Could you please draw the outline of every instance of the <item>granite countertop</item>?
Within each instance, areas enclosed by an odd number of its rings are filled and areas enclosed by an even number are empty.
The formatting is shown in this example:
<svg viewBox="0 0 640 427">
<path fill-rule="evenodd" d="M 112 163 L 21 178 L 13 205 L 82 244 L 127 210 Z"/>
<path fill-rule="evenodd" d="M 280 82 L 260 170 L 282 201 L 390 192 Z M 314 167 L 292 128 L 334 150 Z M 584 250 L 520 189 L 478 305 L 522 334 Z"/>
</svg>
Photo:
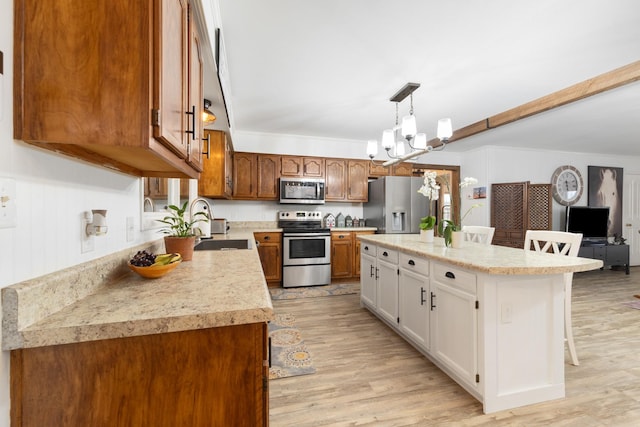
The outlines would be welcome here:
<svg viewBox="0 0 640 427">
<path fill-rule="evenodd" d="M 363 243 L 368 242 L 404 252 L 480 272 L 499 275 L 531 275 L 552 274 L 587 271 L 600 268 L 604 265 L 601 260 L 562 256 L 494 245 L 487 245 L 471 242 L 464 242 L 462 247 L 457 249 L 445 247 L 443 238 L 435 238 L 433 243 L 422 242 L 419 234 L 378 234 L 357 236 Z"/>
<path fill-rule="evenodd" d="M 126 268 L 118 278 L 108 280 L 75 299 L 71 294 L 55 309 L 45 306 L 43 300 L 56 298 L 61 286 L 69 287 L 74 286 L 67 278 L 62 286 L 59 280 L 53 285 L 45 286 L 46 277 L 3 288 L 3 349 L 7 350 L 161 333 L 270 321 L 273 317 L 273 309 L 252 232 L 247 230 L 237 230 L 224 235 L 215 235 L 213 239 L 227 239 L 248 238 L 252 242 L 250 250 L 208 251 L 195 251 L 192 261 L 184 261 L 166 276 L 156 279 L 144 279 Z M 38 309 L 33 301 L 40 301 Z M 64 292 L 76 294 L 64 288 Z M 126 258 L 119 262 L 126 263 Z"/>
</svg>

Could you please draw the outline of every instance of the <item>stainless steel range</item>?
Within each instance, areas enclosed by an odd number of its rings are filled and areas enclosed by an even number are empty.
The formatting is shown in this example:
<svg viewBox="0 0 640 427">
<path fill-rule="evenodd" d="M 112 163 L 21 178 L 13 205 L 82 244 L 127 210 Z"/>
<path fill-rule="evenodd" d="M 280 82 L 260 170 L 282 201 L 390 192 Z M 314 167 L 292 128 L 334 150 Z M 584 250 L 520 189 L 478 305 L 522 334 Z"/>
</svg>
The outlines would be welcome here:
<svg viewBox="0 0 640 427">
<path fill-rule="evenodd" d="M 283 287 L 290 287 L 313 286 L 331 284 L 331 257 L 330 230 L 322 226 L 322 213 L 317 211 L 281 211 L 278 217 L 278 226 L 283 229 Z"/>
</svg>

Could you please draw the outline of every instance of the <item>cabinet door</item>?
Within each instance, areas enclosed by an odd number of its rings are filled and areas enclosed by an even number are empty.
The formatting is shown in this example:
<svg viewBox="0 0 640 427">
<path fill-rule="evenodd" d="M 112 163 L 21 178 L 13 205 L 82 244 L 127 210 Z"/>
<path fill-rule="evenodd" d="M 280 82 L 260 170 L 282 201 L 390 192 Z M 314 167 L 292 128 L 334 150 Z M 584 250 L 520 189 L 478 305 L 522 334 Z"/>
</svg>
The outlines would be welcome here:
<svg viewBox="0 0 640 427">
<path fill-rule="evenodd" d="M 606 255 L 605 264 L 610 265 L 629 265 L 629 245 L 610 245 L 606 247 Z"/>
<path fill-rule="evenodd" d="M 187 158 L 187 125 L 191 120 L 187 117 L 188 71 L 188 17 L 187 0 L 162 0 L 158 12 L 158 22 L 162 29 L 158 42 L 154 47 L 156 63 L 154 79 L 154 106 L 159 111 L 158 118 L 158 126 L 154 126 L 154 137 L 162 142 L 183 158 Z"/>
<path fill-rule="evenodd" d="M 374 177 L 389 176 L 390 174 L 390 170 L 391 168 L 383 166 L 380 164 L 369 162 L 368 165 L 368 176 L 370 177 Z"/>
<path fill-rule="evenodd" d="M 350 201 L 355 201 L 366 202 L 368 199 L 368 166 L 366 161 L 350 160 L 346 163 L 348 164 L 347 179 L 347 199 Z"/>
<path fill-rule="evenodd" d="M 203 129 L 202 114 L 204 98 L 203 91 L 203 69 L 202 48 L 195 21 L 194 13 L 191 6 L 189 6 L 189 48 L 188 53 L 189 63 L 189 100 L 187 105 L 188 109 L 192 114 L 188 116 L 188 129 L 193 132 L 187 135 L 188 143 L 188 151 L 187 162 L 198 171 L 202 171 L 202 151 Z"/>
<path fill-rule="evenodd" d="M 257 195 L 257 155 L 252 153 L 235 153 L 233 156 L 233 199 L 255 199 Z"/>
<path fill-rule="evenodd" d="M 325 201 L 341 201 L 346 200 L 346 173 L 347 173 L 345 161 L 342 159 L 326 159 L 325 176 Z"/>
<path fill-rule="evenodd" d="M 377 306 L 377 301 L 376 297 L 377 293 L 377 288 L 378 272 L 376 264 L 376 258 L 362 253 L 361 260 L 362 272 L 360 277 L 361 283 L 361 301 L 370 307 L 375 309 Z"/>
<path fill-rule="evenodd" d="M 398 321 L 398 270 L 397 263 L 392 263 L 378 258 L 378 274 L 377 303 L 378 313 L 389 322 L 396 325 Z"/>
<path fill-rule="evenodd" d="M 429 278 L 425 276 L 415 273 L 404 268 L 400 268 L 399 285 L 399 326 L 402 333 L 423 349 L 429 350 L 429 331 L 430 297 Z"/>
<path fill-rule="evenodd" d="M 431 339 L 432 354 L 436 357 L 463 381 L 472 386 L 476 385 L 477 363 L 477 318 L 475 286 L 461 287 L 455 284 L 456 279 L 445 279 L 434 273 L 431 284 L 431 288 L 433 293 L 434 303 L 431 313 L 432 330 Z M 448 280 L 453 283 L 448 283 L 443 280 Z M 468 291 L 473 287 L 473 292 Z"/>
<path fill-rule="evenodd" d="M 280 156 L 276 155 L 263 155 L 261 154 L 257 156 L 258 165 L 257 188 L 257 198 L 267 200 L 278 200 L 278 182 L 280 167 Z"/>
<path fill-rule="evenodd" d="M 282 278 L 282 254 L 281 233 L 277 232 L 253 233 L 258 246 L 257 246 L 265 278 L 269 284 L 276 284 L 281 282 Z"/>
<path fill-rule="evenodd" d="M 303 176 L 303 160 L 301 157 L 293 156 L 281 156 L 281 166 L 280 170 L 281 176 L 294 177 L 299 177 Z"/>
<path fill-rule="evenodd" d="M 228 144 L 225 132 L 217 131 L 205 130 L 204 133 L 207 140 L 205 150 L 208 155 L 203 156 L 203 169 L 198 182 L 198 195 L 211 198 L 224 198 L 230 196 L 229 176 L 227 174 L 231 170 L 230 159 L 230 153 L 228 153 Z"/>
<path fill-rule="evenodd" d="M 325 176 L 325 161 L 323 158 L 315 157 L 307 157 L 303 159 L 303 176 L 317 178 L 321 178 Z"/>
<path fill-rule="evenodd" d="M 352 240 L 351 233 L 347 232 L 341 233 L 332 232 L 331 235 L 332 252 L 331 257 L 331 274 L 332 278 L 348 278 L 352 277 Z"/>
<path fill-rule="evenodd" d="M 392 175 L 395 176 L 412 176 L 413 174 L 413 165 L 410 163 L 406 162 L 402 162 L 393 166 L 393 170 Z"/>
</svg>

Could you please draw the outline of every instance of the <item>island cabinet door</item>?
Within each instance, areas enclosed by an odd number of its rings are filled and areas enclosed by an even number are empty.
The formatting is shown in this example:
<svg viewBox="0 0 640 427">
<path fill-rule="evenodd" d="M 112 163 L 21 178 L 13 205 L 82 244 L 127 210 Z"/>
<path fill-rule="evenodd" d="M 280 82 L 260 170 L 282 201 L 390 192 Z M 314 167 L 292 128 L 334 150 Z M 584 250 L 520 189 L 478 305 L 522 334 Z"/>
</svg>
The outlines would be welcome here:
<svg viewBox="0 0 640 427">
<path fill-rule="evenodd" d="M 399 278 L 398 273 L 398 252 L 384 248 L 378 248 L 378 257 L 377 261 L 378 271 L 377 304 L 377 311 L 380 316 L 391 324 L 397 327 L 398 321 L 398 282 Z"/>
<path fill-rule="evenodd" d="M 431 278 L 431 353 L 453 377 L 476 389 L 478 369 L 478 361 L 477 330 L 478 318 L 476 304 L 476 276 L 471 273 L 439 263 L 433 263 Z"/>
<path fill-rule="evenodd" d="M 361 281 L 361 302 L 370 308 L 375 310 L 377 306 L 377 301 L 376 296 L 378 273 L 375 256 L 373 257 L 363 253 L 361 257 L 361 273 L 360 277 Z"/>
<path fill-rule="evenodd" d="M 429 350 L 429 327 L 430 305 L 430 287 L 428 273 L 428 261 L 422 259 L 401 254 L 399 263 L 400 267 L 399 276 L 399 325 L 401 333 L 418 346 L 425 350 Z"/>
</svg>

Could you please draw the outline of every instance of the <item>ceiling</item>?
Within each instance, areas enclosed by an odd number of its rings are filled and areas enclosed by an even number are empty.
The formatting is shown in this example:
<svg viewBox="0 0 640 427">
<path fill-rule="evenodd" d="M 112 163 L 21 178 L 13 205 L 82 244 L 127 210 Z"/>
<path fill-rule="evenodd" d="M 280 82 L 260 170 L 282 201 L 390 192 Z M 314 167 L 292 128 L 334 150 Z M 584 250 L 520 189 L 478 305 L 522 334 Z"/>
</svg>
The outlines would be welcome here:
<svg viewBox="0 0 640 427">
<path fill-rule="evenodd" d="M 483 1 L 461 0 L 201 0 L 217 7 L 221 24 L 223 89 L 233 131 L 297 135 L 362 141 L 364 156 L 365 140 L 381 138 L 382 130 L 395 125 L 396 104 L 388 100 L 409 81 L 422 84 L 412 95 L 419 132 L 426 132 L 429 139 L 435 136 L 437 119 L 450 116 L 455 130 L 601 74 L 640 60 L 640 3 L 636 0 L 487 0 Z M 640 80 L 621 87 L 451 143 L 446 150 L 463 151 L 483 145 L 526 147 L 554 150 L 640 156 Z M 410 98 L 399 103 L 400 116 L 408 114 Z"/>
</svg>

